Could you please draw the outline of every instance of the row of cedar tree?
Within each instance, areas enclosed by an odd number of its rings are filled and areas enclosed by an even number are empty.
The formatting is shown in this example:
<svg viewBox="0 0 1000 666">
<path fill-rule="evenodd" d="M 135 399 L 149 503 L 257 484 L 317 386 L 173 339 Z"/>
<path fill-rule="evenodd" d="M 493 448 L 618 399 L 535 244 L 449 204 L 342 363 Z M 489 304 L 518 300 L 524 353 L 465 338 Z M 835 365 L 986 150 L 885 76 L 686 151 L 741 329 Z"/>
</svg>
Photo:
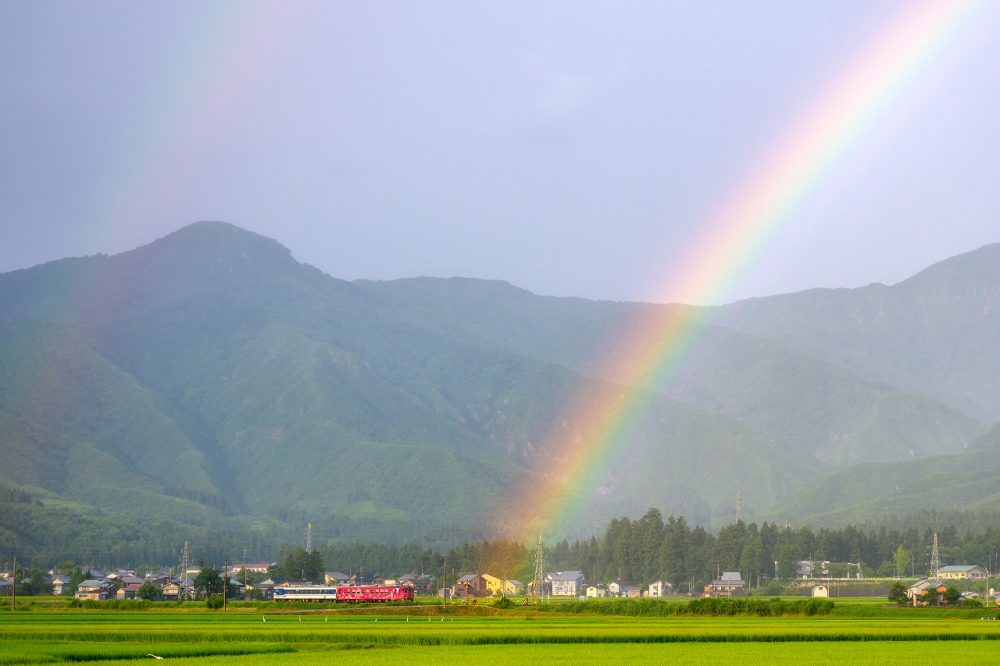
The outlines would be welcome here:
<svg viewBox="0 0 1000 666">
<path fill-rule="evenodd" d="M 941 527 L 941 516 L 930 516 L 905 529 L 843 527 L 835 529 L 784 526 L 738 522 L 724 527 L 714 534 L 701 527 L 691 527 L 682 516 L 664 518 L 658 510 L 651 509 L 639 519 L 613 519 L 601 537 L 546 545 L 545 571 L 582 570 L 590 581 L 625 581 L 639 585 L 662 579 L 673 584 L 676 592 L 701 591 L 705 583 L 715 578 L 716 571 L 740 571 L 750 585 L 776 578 L 794 578 L 796 561 L 804 560 L 861 563 L 866 576 L 896 575 L 893 554 L 901 544 L 914 555 L 913 572 L 926 573 L 933 531 L 938 531 L 944 562 L 985 562 L 1000 549 L 1000 529 L 981 521 L 960 537 L 954 527 Z M 322 583 L 324 565 L 359 576 L 359 581 L 376 577 L 393 577 L 412 572 L 446 576 L 449 586 L 463 573 L 487 571 L 501 577 L 530 581 L 534 570 L 534 548 L 510 541 L 486 541 L 441 552 L 415 545 L 359 544 L 329 545 L 311 554 L 300 548 L 285 552 L 268 575 L 276 580 L 310 580 Z"/>
<path fill-rule="evenodd" d="M 582 570 L 589 581 L 621 580 L 643 585 L 656 580 L 670 581 L 678 592 L 687 592 L 690 584 L 696 594 L 721 571 L 740 571 L 750 585 L 773 578 L 793 579 L 796 562 L 803 560 L 861 563 L 865 577 L 897 575 L 893 555 L 901 544 L 913 555 L 912 569 L 918 576 L 927 572 L 932 534 L 937 530 L 944 562 L 987 562 L 990 556 L 1000 550 L 1000 529 L 988 526 L 980 531 L 967 530 L 961 538 L 954 526 L 942 526 L 942 521 L 956 516 L 925 515 L 912 517 L 913 524 L 905 529 L 844 527 L 818 529 L 738 522 L 724 527 L 714 534 L 701 527 L 691 527 L 683 517 L 664 517 L 657 509 L 651 509 L 639 519 L 613 518 L 602 537 L 546 545 L 545 571 Z M 359 544 L 326 547 L 322 552 L 324 560 L 345 571 L 368 571 L 396 576 L 399 572 L 422 571 L 439 576 L 446 568 L 449 585 L 461 573 L 488 571 L 498 576 L 530 581 L 534 570 L 534 548 L 508 541 L 490 541 L 470 544 L 441 553 L 411 545 Z"/>
</svg>

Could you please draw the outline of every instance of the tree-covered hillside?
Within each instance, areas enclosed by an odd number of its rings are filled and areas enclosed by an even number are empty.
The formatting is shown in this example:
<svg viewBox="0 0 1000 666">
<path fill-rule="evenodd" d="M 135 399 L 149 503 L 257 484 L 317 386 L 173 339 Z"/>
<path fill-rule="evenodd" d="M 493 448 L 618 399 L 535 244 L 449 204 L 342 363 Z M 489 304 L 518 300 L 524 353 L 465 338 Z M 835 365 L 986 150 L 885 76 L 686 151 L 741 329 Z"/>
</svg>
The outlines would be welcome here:
<svg viewBox="0 0 1000 666">
<path fill-rule="evenodd" d="M 909 330 L 918 344 L 892 344 L 842 313 L 871 305 L 868 290 L 838 293 L 839 310 L 805 294 L 719 310 L 539 297 L 504 283 L 460 279 L 345 282 L 299 263 L 277 242 L 223 223 L 199 223 L 122 255 L 66 259 L 0 276 L 0 457 L 0 482 L 24 490 L 47 511 L 205 527 L 225 521 L 264 533 L 295 533 L 312 520 L 320 538 L 446 544 L 493 536 L 522 538 L 528 517 L 511 512 L 511 499 L 553 482 L 593 415 L 607 409 L 608 397 L 624 393 L 629 376 L 621 372 L 622 336 L 652 318 L 693 329 L 686 360 L 638 396 L 647 405 L 610 452 L 592 487 L 581 488 L 571 534 L 589 534 L 610 518 L 656 505 L 701 524 L 731 517 L 737 491 L 743 491 L 745 515 L 772 513 L 817 480 L 848 465 L 961 452 L 993 417 L 982 399 L 965 411 L 965 396 L 992 382 L 958 350 L 942 350 L 932 363 L 944 369 L 950 358 L 965 359 L 947 371 L 917 373 L 860 371 L 858 361 L 881 349 L 880 368 L 921 366 L 930 340 L 946 339 L 949 315 L 959 327 L 984 326 L 980 331 L 954 331 L 955 340 L 989 340 L 994 319 L 987 307 L 978 320 L 946 294 L 990 294 L 989 270 L 976 252 L 967 279 L 960 258 L 952 261 L 941 285 L 926 275 L 887 291 L 900 290 L 885 330 Z"/>
</svg>

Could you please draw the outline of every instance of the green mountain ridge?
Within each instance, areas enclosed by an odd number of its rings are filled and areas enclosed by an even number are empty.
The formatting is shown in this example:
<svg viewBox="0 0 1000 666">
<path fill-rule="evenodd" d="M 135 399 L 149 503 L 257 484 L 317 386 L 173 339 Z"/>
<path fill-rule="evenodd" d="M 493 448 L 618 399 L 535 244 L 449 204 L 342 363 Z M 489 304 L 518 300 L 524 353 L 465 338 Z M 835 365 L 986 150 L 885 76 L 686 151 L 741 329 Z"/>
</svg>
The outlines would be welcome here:
<svg viewBox="0 0 1000 666">
<path fill-rule="evenodd" d="M 931 374 L 889 373 L 883 369 L 914 363 L 902 358 L 867 376 L 851 367 L 863 353 L 841 357 L 828 340 L 811 340 L 804 318 L 787 317 L 786 305 L 738 304 L 721 309 L 541 297 L 501 282 L 454 278 L 346 282 L 299 263 L 277 242 L 224 223 L 197 223 L 133 251 L 117 255 L 62 260 L 0 276 L 0 454 L 12 463 L 0 470 L 0 482 L 33 490 L 45 505 L 102 515 L 139 516 L 205 527 L 223 521 L 284 537 L 311 520 L 321 538 L 446 543 L 489 536 L 523 537 L 527 516 L 510 515 L 509 505 L 516 494 L 551 482 L 594 415 L 603 414 L 608 396 L 631 390 L 617 354 L 623 334 L 653 318 L 693 329 L 690 359 L 636 395 L 648 407 L 609 452 L 602 472 L 577 497 L 570 534 L 588 534 L 615 515 L 640 513 L 651 505 L 705 524 L 732 516 L 736 491 L 743 491 L 745 514 L 769 515 L 809 492 L 806 486 L 852 463 L 961 452 L 984 428 L 982 400 L 971 417 L 945 385 L 925 392 Z M 931 316 L 936 303 L 952 314 L 952 302 L 937 284 L 931 277 L 923 300 L 913 295 L 896 301 L 926 303 L 921 316 L 940 336 L 948 327 Z M 819 306 L 827 319 L 848 306 Z M 768 307 L 780 313 L 776 322 L 766 322 Z M 991 339 L 987 330 L 963 338 Z"/>
<path fill-rule="evenodd" d="M 1000 294 L 1000 244 L 993 244 L 938 263 L 894 286 L 873 285 L 856 289 L 819 289 L 787 295 L 752 299 L 705 311 L 722 326 L 769 339 L 841 366 L 857 376 L 881 385 L 905 388 L 956 408 L 987 424 L 1000 421 L 1000 355 L 994 353 L 1000 343 L 1000 313 L 996 304 Z"/>
<path fill-rule="evenodd" d="M 620 371 L 632 349 L 621 345 L 622 332 L 646 328 L 648 319 L 660 318 L 693 327 L 683 361 L 651 387 L 664 396 L 723 414 L 790 443 L 802 455 L 838 467 L 868 460 L 890 460 L 900 455 L 929 455 L 959 451 L 986 428 L 984 423 L 952 406 L 920 394 L 858 377 L 845 367 L 755 335 L 696 320 L 688 324 L 690 315 L 701 316 L 702 310 L 686 306 L 621 303 L 539 297 L 505 283 L 455 279 L 423 278 L 363 284 L 394 300 L 393 305 L 429 321 L 447 322 L 447 333 L 459 339 L 477 338 L 497 347 L 570 368 L 583 374 L 623 384 L 631 379 Z"/>
<path fill-rule="evenodd" d="M 855 521 L 905 515 L 923 510 L 1000 511 L 1000 490 L 996 487 L 1000 475 L 1000 426 L 996 426 L 959 454 L 851 467 L 833 474 L 794 495 L 776 509 L 773 514 L 783 519 L 827 525 L 840 525 Z"/>
</svg>

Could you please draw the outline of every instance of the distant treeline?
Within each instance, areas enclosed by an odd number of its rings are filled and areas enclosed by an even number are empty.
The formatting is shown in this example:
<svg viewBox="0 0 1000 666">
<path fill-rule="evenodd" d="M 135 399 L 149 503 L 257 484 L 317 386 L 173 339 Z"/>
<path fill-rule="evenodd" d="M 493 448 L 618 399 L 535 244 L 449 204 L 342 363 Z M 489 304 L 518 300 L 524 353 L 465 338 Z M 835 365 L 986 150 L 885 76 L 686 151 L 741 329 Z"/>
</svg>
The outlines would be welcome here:
<svg viewBox="0 0 1000 666">
<path fill-rule="evenodd" d="M 673 583 L 677 591 L 697 590 L 721 571 L 740 571 L 751 585 L 794 576 L 796 561 L 833 561 L 832 574 L 857 574 L 891 576 L 897 573 L 894 555 L 901 545 L 910 555 L 903 573 L 921 575 L 927 571 L 933 533 L 938 532 L 944 563 L 991 565 L 1000 551 L 1000 513 L 928 512 L 881 524 L 832 528 L 737 522 L 714 531 L 688 524 L 684 517 L 664 516 L 652 508 L 639 519 L 617 518 L 610 521 L 603 534 L 586 539 L 545 544 L 546 571 L 581 569 L 589 581 L 645 584 L 659 579 Z M 22 564 L 47 569 L 71 560 L 80 565 L 154 567 L 177 565 L 183 541 L 191 541 L 193 559 L 218 567 L 225 559 L 284 562 L 294 549 L 278 545 L 293 543 L 300 530 L 289 527 L 282 531 L 255 529 L 238 521 L 192 526 L 173 521 L 87 514 L 70 507 L 44 506 L 26 492 L 0 487 L 0 566 L 14 554 Z M 322 562 L 311 565 L 355 575 L 394 577 L 407 573 L 425 573 L 450 582 L 463 573 L 482 572 L 529 582 L 534 572 L 534 546 L 502 540 L 462 544 L 447 550 L 420 544 L 330 543 L 318 549 Z"/>
<path fill-rule="evenodd" d="M 880 526 L 825 528 L 780 526 L 772 523 L 736 522 L 713 533 L 699 526 L 691 527 L 683 517 L 664 517 L 657 509 L 651 509 L 640 519 L 614 518 L 600 537 L 548 545 L 545 555 L 547 570 L 582 570 L 590 581 L 644 584 L 657 580 L 670 581 L 678 591 L 698 590 L 721 571 L 740 571 L 752 586 L 776 578 L 793 578 L 798 561 L 831 561 L 831 575 L 896 576 L 895 552 L 902 545 L 910 555 L 904 575 L 921 575 L 927 572 L 933 533 L 938 532 L 943 562 L 988 565 L 1000 551 L 1000 527 L 960 533 L 955 524 L 941 525 L 945 517 L 956 522 L 987 522 L 983 516 L 927 513 L 902 529 Z M 483 572 L 529 581 L 534 567 L 534 548 L 506 541 L 487 541 L 439 552 L 411 545 L 361 544 L 326 547 L 322 552 L 327 565 L 351 574 L 363 571 L 392 575 L 413 571 L 439 575 L 447 568 L 449 580 L 458 573 Z"/>
</svg>

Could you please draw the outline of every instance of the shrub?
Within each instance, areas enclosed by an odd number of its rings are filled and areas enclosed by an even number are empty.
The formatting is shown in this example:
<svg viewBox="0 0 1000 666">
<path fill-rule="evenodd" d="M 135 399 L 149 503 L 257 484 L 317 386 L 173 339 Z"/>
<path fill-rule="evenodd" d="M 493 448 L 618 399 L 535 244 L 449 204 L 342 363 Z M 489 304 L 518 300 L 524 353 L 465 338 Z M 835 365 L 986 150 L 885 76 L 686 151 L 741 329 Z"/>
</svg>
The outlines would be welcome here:
<svg viewBox="0 0 1000 666">
<path fill-rule="evenodd" d="M 208 597 L 206 601 L 206 606 L 210 609 L 218 609 L 223 607 L 224 601 L 223 596 L 216 594 Z"/>
<path fill-rule="evenodd" d="M 888 600 L 899 605 L 906 605 L 909 600 L 907 596 L 907 587 L 901 582 L 898 581 L 893 583 L 888 594 Z"/>
</svg>

